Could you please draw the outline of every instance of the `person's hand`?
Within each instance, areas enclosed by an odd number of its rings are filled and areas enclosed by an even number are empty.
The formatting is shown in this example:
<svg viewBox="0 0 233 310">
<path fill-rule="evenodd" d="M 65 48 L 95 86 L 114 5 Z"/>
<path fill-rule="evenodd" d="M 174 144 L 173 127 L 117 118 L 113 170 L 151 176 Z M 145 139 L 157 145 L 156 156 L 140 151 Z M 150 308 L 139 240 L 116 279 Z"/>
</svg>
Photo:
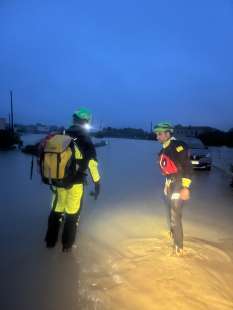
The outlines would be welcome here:
<svg viewBox="0 0 233 310">
<path fill-rule="evenodd" d="M 184 201 L 188 201 L 190 198 L 190 190 L 187 188 L 182 188 L 180 192 L 180 199 Z"/>
<path fill-rule="evenodd" d="M 95 200 L 97 200 L 100 193 L 100 182 L 95 182 L 95 186 L 94 191 L 89 194 L 94 197 Z"/>
<path fill-rule="evenodd" d="M 164 195 L 167 196 L 168 194 L 168 187 L 165 183 L 164 190 Z"/>
<path fill-rule="evenodd" d="M 100 182 L 96 182 L 95 185 L 94 195 L 94 199 L 97 200 L 100 193 Z"/>
</svg>

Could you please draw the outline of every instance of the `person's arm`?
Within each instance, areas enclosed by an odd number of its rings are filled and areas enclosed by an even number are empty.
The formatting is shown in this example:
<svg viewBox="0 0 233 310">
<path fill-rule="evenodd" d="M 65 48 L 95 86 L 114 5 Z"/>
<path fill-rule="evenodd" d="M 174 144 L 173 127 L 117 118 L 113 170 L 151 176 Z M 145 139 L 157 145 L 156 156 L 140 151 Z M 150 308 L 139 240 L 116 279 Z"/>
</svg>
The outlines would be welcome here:
<svg viewBox="0 0 233 310">
<path fill-rule="evenodd" d="M 93 195 L 95 199 L 97 199 L 100 193 L 100 175 L 98 167 L 98 162 L 95 148 L 91 140 L 87 143 L 87 146 L 86 151 L 88 170 L 89 168 L 89 172 L 92 178 L 93 183 L 94 181 L 95 188 L 94 192 L 91 193 L 91 195 Z"/>
<path fill-rule="evenodd" d="M 189 157 L 189 151 L 187 146 L 183 143 L 178 143 L 176 147 L 176 156 L 179 166 L 180 171 L 179 171 L 181 178 L 181 184 L 182 188 L 180 192 L 180 196 L 182 200 L 189 200 L 190 196 L 190 191 L 189 191 L 192 181 L 191 176 L 192 178 L 192 169 Z"/>
<path fill-rule="evenodd" d="M 176 156 L 179 166 L 180 171 L 179 172 L 181 176 L 182 183 L 182 187 L 187 188 L 189 188 L 192 182 L 192 178 L 191 180 L 192 174 L 192 169 L 189 156 L 189 151 L 187 146 L 183 143 L 178 143 L 176 147 Z"/>
<path fill-rule="evenodd" d="M 93 158 L 89 160 L 88 164 L 88 168 L 91 176 L 94 183 L 96 183 L 100 181 L 100 176 L 98 167 L 98 163 L 97 159 L 93 159 Z"/>
</svg>

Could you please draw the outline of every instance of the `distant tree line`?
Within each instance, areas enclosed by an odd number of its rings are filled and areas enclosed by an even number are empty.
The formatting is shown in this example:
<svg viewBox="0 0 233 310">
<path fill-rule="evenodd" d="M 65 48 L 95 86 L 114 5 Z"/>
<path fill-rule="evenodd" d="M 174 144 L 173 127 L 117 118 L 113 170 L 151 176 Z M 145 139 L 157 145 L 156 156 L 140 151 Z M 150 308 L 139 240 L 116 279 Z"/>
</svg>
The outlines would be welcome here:
<svg viewBox="0 0 233 310">
<path fill-rule="evenodd" d="M 215 130 L 210 132 L 206 132 L 199 135 L 200 140 L 206 145 L 211 146 L 222 146 L 233 147 L 233 128 L 226 132 L 219 130 Z"/>
<path fill-rule="evenodd" d="M 154 138 L 153 134 L 147 132 L 142 129 L 129 128 L 115 129 L 117 128 L 107 127 L 105 128 L 102 129 L 102 130 L 95 133 L 94 136 L 98 138 L 103 138 L 107 137 L 112 138 L 121 138 L 134 139 L 151 140 Z"/>
<path fill-rule="evenodd" d="M 127 127 L 129 128 L 124 128 L 120 129 L 111 127 L 106 127 L 102 129 L 102 130 L 95 133 L 93 135 L 98 138 L 120 138 L 133 139 L 150 140 L 154 140 L 155 138 L 154 134 L 146 131 L 142 129 L 138 129 Z M 206 145 L 211 146 L 222 146 L 233 147 L 233 128 L 226 132 L 216 129 L 211 131 L 207 131 L 203 133 L 198 136 L 202 142 Z"/>
</svg>

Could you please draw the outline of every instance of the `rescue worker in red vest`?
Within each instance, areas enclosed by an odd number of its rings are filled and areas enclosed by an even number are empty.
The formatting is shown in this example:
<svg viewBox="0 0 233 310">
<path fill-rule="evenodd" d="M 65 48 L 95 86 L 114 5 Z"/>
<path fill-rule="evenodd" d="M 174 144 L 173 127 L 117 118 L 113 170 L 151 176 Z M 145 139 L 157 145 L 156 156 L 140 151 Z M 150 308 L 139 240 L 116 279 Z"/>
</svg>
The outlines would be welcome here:
<svg viewBox="0 0 233 310">
<path fill-rule="evenodd" d="M 190 198 L 191 172 L 192 171 L 190 162 L 188 149 L 185 143 L 176 139 L 173 135 L 174 130 L 172 125 L 168 123 L 160 123 L 153 127 L 155 135 L 156 133 L 157 140 L 161 143 L 163 147 L 159 154 L 159 162 L 162 173 L 166 178 L 165 183 L 164 192 L 169 211 L 170 233 L 174 243 L 173 249 L 175 255 L 179 256 L 183 255 L 183 238 L 182 215 L 182 210 L 185 202 L 189 200 Z"/>
<path fill-rule="evenodd" d="M 48 221 L 48 226 L 45 241 L 48 248 L 54 247 L 58 239 L 59 230 L 63 217 L 64 219 L 64 226 L 62 236 L 63 251 L 69 251 L 72 247 L 75 241 L 76 231 L 80 215 L 83 200 L 85 177 L 86 179 L 86 172 L 88 169 L 94 183 L 95 190 L 92 194 L 96 200 L 98 198 L 100 191 L 100 175 L 99 175 L 97 158 L 95 148 L 88 133 L 90 126 L 91 118 L 91 114 L 89 110 L 83 108 L 73 113 L 73 125 L 64 133 L 73 138 L 78 147 L 76 150 L 76 159 L 80 168 L 72 180 L 72 182 L 68 188 L 57 187 L 53 189 L 52 206 Z"/>
</svg>

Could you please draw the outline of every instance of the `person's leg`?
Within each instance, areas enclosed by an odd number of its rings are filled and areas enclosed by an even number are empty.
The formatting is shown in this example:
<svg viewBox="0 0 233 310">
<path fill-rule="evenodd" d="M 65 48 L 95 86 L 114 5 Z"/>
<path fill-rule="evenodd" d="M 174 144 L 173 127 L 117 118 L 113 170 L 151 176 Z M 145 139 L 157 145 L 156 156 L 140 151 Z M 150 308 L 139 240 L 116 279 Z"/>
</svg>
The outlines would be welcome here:
<svg viewBox="0 0 233 310">
<path fill-rule="evenodd" d="M 63 250 L 65 251 L 70 249 L 74 243 L 75 241 L 77 226 L 77 224 L 79 220 L 82 202 L 83 196 L 83 184 L 76 184 L 71 187 L 73 188 L 68 189 L 67 196 L 66 206 L 65 211 L 65 219 L 62 237 Z"/>
<path fill-rule="evenodd" d="M 171 229 L 174 241 L 174 247 L 177 251 L 178 248 L 178 251 L 183 249 L 183 236 L 182 217 L 183 201 L 182 201 L 179 199 L 172 199 L 171 202 Z"/>
<path fill-rule="evenodd" d="M 48 226 L 46 234 L 45 240 L 47 247 L 53 247 L 55 246 L 58 239 L 59 230 L 62 217 L 63 214 L 65 209 L 66 195 L 66 190 L 61 188 L 56 188 L 53 193 L 52 200 L 52 207 L 48 220 Z"/>
<path fill-rule="evenodd" d="M 164 199 L 166 210 L 166 215 L 167 225 L 169 233 L 171 232 L 171 202 L 170 197 L 167 196 L 169 195 L 164 195 Z"/>
</svg>

